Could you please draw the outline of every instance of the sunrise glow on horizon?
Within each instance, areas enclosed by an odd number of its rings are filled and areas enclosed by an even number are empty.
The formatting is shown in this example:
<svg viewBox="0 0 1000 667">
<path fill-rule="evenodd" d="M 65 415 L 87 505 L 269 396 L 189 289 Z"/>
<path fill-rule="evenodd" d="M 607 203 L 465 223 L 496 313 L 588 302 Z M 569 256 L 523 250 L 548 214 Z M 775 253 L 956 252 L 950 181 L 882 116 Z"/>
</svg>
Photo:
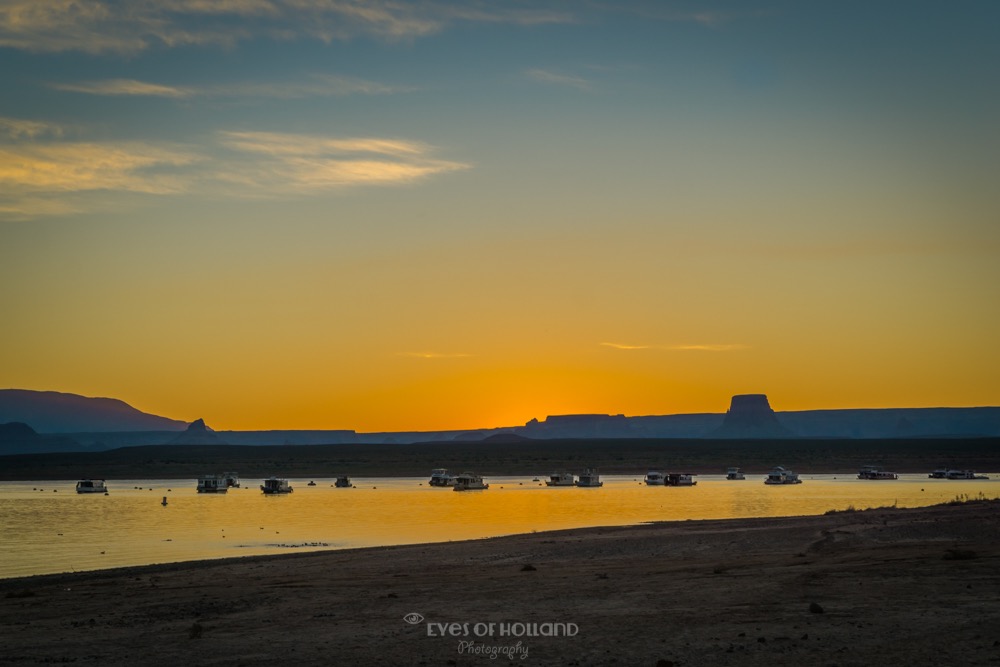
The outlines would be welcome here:
<svg viewBox="0 0 1000 667">
<path fill-rule="evenodd" d="M 266 0 L 128 2 L 124 0 L 0 1 L 0 149 L 0 386 L 118 398 L 145 412 L 188 421 L 201 417 L 215 430 L 299 429 L 436 430 L 510 426 L 560 413 L 655 415 L 725 411 L 733 394 L 766 392 L 775 410 L 1000 405 L 1000 163 L 997 3 L 662 2 L 578 3 Z"/>
</svg>

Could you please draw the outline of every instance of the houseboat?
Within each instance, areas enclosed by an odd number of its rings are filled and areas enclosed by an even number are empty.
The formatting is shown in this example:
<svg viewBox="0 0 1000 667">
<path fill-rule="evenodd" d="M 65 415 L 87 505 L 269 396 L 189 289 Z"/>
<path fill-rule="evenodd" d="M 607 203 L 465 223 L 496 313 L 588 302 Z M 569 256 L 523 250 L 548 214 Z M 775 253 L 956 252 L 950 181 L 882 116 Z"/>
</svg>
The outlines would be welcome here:
<svg viewBox="0 0 1000 667">
<path fill-rule="evenodd" d="M 967 470 L 949 470 L 947 473 L 947 479 L 952 480 L 986 480 L 990 478 L 986 475 L 977 475 L 975 471 Z"/>
<path fill-rule="evenodd" d="M 485 490 L 489 488 L 488 484 L 484 483 L 482 477 L 476 474 L 469 472 L 465 472 L 455 477 L 453 491 L 481 490 Z"/>
<path fill-rule="evenodd" d="M 240 481 L 238 473 L 234 472 L 224 472 L 223 475 L 226 481 L 226 486 L 230 488 L 240 488 Z"/>
<path fill-rule="evenodd" d="M 455 478 L 447 472 L 447 469 L 434 469 L 428 483 L 430 486 L 439 487 L 447 487 L 454 486 L 455 482 Z"/>
<path fill-rule="evenodd" d="M 347 475 L 341 475 L 336 478 L 334 486 L 337 488 L 349 488 L 353 486 L 350 479 Z"/>
<path fill-rule="evenodd" d="M 665 477 L 665 486 L 693 486 L 698 483 L 693 478 L 696 474 L 688 473 L 667 473 Z"/>
<path fill-rule="evenodd" d="M 649 471 L 645 476 L 644 480 L 645 484 L 652 486 L 655 485 L 664 485 L 665 481 L 662 473 L 657 471 Z"/>
<path fill-rule="evenodd" d="M 898 479 L 898 474 L 894 472 L 883 471 L 878 466 L 863 466 L 859 472 L 857 478 L 865 480 L 893 480 Z"/>
<path fill-rule="evenodd" d="M 802 483 L 797 474 L 780 466 L 776 466 L 769 474 L 763 483 L 770 485 L 776 485 L 797 484 Z"/>
<path fill-rule="evenodd" d="M 731 467 L 727 469 L 726 480 L 745 480 L 745 476 L 741 469 L 737 467 Z"/>
<path fill-rule="evenodd" d="M 104 480 L 97 480 L 85 479 L 77 482 L 76 487 L 76 493 L 107 493 L 108 491 Z"/>
<path fill-rule="evenodd" d="M 561 472 L 550 475 L 548 480 L 545 482 L 546 486 L 573 486 L 575 482 L 575 479 L 573 474 L 566 472 Z"/>
<path fill-rule="evenodd" d="M 263 483 L 260 487 L 263 493 L 269 495 L 285 494 L 292 493 L 293 489 L 290 485 L 287 479 L 283 479 L 274 477 L 263 480 Z"/>
<path fill-rule="evenodd" d="M 943 469 L 935 469 L 932 473 L 928 474 L 928 478 L 937 479 L 944 479 L 948 478 L 949 470 L 941 468 Z"/>
<path fill-rule="evenodd" d="M 197 493 L 227 493 L 228 487 L 225 475 L 202 475 L 197 482 Z"/>
<path fill-rule="evenodd" d="M 584 473 L 580 475 L 578 480 L 575 482 L 576 486 L 583 487 L 599 487 L 603 486 L 603 482 L 600 480 L 600 476 L 596 470 L 587 469 Z"/>
</svg>

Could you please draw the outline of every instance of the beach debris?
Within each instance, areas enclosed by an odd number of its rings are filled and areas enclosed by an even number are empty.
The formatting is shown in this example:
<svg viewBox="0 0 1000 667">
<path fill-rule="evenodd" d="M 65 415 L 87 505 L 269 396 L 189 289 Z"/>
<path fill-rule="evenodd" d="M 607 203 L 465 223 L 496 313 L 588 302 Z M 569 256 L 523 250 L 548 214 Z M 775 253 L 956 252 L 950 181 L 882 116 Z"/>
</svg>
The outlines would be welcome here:
<svg viewBox="0 0 1000 667">
<path fill-rule="evenodd" d="M 824 613 L 823 607 L 817 603 L 811 602 L 808 610 L 812 613 L 820 614 Z"/>
</svg>

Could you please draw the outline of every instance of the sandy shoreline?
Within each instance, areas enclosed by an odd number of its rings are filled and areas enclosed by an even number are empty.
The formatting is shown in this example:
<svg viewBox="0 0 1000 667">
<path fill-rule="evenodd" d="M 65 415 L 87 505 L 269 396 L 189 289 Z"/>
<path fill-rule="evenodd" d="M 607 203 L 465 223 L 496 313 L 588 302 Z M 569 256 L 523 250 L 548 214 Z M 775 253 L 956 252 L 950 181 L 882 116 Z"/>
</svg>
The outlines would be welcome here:
<svg viewBox="0 0 1000 667">
<path fill-rule="evenodd" d="M 628 527 L 591 528 L 441 544 L 387 547 L 194 562 L 0 580 L 0 664 L 79 663 L 86 664 L 253 665 L 276 659 L 301 664 L 471 665 L 475 664 L 674 665 L 1000 665 L 1000 503 L 996 501 L 913 509 L 884 509 L 819 516 L 740 520 L 688 521 Z M 403 619 L 412 613 L 424 617 L 413 625 Z"/>
</svg>

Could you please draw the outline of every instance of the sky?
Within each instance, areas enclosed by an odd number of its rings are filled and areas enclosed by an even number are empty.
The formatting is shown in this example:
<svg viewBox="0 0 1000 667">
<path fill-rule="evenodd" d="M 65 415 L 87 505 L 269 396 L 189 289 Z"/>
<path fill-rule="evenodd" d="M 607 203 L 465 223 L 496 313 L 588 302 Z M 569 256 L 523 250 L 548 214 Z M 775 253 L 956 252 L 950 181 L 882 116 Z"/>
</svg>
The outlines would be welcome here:
<svg viewBox="0 0 1000 667">
<path fill-rule="evenodd" d="M 226 429 L 440 430 L 516 425 L 557 413 L 646 415 L 725 411 L 733 394 L 766 392 L 775 410 L 1000 405 L 1000 3 L 851 0 L 638 1 L 164 0 L 0 0 L 0 386 L 119 398 L 144 411 Z"/>
</svg>

